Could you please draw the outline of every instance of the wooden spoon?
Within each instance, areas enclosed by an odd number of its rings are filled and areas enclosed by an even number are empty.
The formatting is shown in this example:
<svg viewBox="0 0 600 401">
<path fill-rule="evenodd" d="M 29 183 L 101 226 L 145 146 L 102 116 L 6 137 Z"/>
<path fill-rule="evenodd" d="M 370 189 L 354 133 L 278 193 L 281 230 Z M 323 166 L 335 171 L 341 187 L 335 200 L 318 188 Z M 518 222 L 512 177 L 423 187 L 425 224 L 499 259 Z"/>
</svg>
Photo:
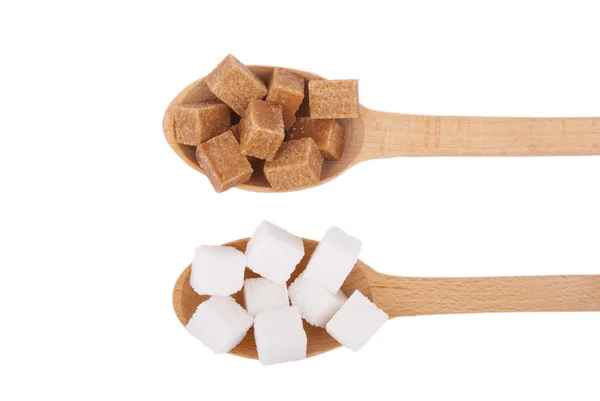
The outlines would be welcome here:
<svg viewBox="0 0 600 401">
<path fill-rule="evenodd" d="M 341 161 L 324 161 L 320 184 L 329 181 L 355 165 L 365 160 L 403 156 L 535 156 L 570 155 L 600 155 L 600 117 L 590 118 L 520 118 L 429 116 L 377 112 L 360 105 L 360 118 L 339 120 L 346 130 L 346 143 Z M 169 105 L 163 118 L 163 130 L 169 145 L 191 167 L 202 173 L 196 160 L 194 147 L 176 143 L 174 125 L 174 112 L 177 105 L 216 99 L 202 78 L 186 87 Z M 256 173 L 249 182 L 238 187 L 246 190 L 258 192 L 274 192 L 262 174 Z M 268 79 L 273 68 L 268 66 L 249 66 L 263 81 Z M 308 100 L 306 98 L 297 115 L 308 116 Z M 308 79 L 323 79 L 312 73 L 294 70 Z"/>
<path fill-rule="evenodd" d="M 500 277 L 474 278 L 414 278 L 389 276 L 377 272 L 359 260 L 342 286 L 343 292 L 349 295 L 355 290 L 359 290 L 392 318 L 400 316 L 503 312 L 563 312 L 600 311 L 600 275 L 574 276 Z M 189 284 L 191 266 L 188 266 L 179 277 L 173 290 L 173 305 L 178 319 L 185 326 L 200 303 L 210 297 L 198 295 Z M 341 346 L 322 328 L 314 327 L 303 321 L 308 339 L 307 357 L 311 357 Z M 229 353 L 243 357 L 257 359 L 257 354 L 253 329 L 250 329 L 245 338 Z M 288 281 L 288 286 L 303 271 L 317 244 L 316 241 L 304 239 L 305 255 Z M 248 238 L 231 242 L 224 245 L 233 246 L 244 253 Z M 241 290 L 232 297 L 243 306 L 243 295 Z M 253 272 L 246 268 L 246 278 L 259 277 Z"/>
</svg>

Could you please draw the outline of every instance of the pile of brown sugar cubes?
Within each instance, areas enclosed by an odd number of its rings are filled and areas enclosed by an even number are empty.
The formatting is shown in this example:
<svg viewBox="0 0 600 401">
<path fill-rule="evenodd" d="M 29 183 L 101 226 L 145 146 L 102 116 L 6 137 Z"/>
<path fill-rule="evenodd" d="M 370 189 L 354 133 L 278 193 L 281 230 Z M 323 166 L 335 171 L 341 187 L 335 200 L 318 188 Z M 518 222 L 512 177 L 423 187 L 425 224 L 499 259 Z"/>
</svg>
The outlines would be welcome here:
<svg viewBox="0 0 600 401">
<path fill-rule="evenodd" d="M 264 174 L 271 187 L 278 191 L 291 191 L 316 185 L 319 181 L 324 160 L 339 161 L 344 147 L 345 130 L 336 119 L 359 117 L 358 80 L 312 80 L 308 82 L 309 117 L 295 117 L 305 97 L 305 77 L 284 68 L 274 68 L 267 85 L 259 77 L 232 55 L 228 55 L 206 78 L 207 87 L 219 99 L 198 103 L 178 105 L 175 114 L 175 126 L 176 138 L 179 143 L 196 147 L 196 158 L 216 191 L 220 192 L 249 181 L 255 170 L 263 168 Z M 239 124 L 232 125 L 232 112 L 241 117 Z"/>
</svg>

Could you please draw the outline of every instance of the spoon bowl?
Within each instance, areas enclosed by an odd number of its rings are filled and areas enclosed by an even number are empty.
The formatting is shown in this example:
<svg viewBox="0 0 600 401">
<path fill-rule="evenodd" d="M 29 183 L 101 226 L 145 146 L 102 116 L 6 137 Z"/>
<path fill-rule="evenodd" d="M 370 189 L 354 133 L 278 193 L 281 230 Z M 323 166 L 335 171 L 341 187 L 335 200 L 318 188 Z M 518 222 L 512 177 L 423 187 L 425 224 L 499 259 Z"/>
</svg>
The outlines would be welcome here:
<svg viewBox="0 0 600 401">
<path fill-rule="evenodd" d="M 181 104 L 207 101 L 217 99 L 208 88 L 204 77 L 194 82 L 184 89 L 171 103 L 167 109 L 163 121 L 163 130 L 168 143 L 178 156 L 194 169 L 204 174 L 196 159 L 195 152 L 195 147 L 181 144 L 176 141 L 174 125 L 174 116 L 175 108 Z M 356 163 L 364 138 L 364 129 L 362 125 L 362 119 L 342 119 L 338 120 L 345 130 L 346 135 L 344 151 L 341 160 L 337 161 L 326 160 L 323 165 L 320 184 L 331 180 Z M 262 171 L 257 171 L 248 183 L 236 187 L 255 192 L 276 192 L 268 183 Z M 264 66 L 248 66 L 252 71 L 264 81 L 268 81 L 274 67 Z M 318 75 L 298 70 L 291 70 L 306 78 L 305 83 L 306 88 L 310 79 L 324 79 Z M 298 117 L 309 115 L 308 108 L 308 101 L 306 97 L 297 114 Z M 305 88 L 305 93 L 309 89 Z"/>
<path fill-rule="evenodd" d="M 340 124 L 345 128 L 346 137 L 343 155 L 340 161 L 325 161 L 319 185 L 329 181 L 360 162 L 373 159 L 403 156 L 544 156 L 567 155 L 600 155 L 600 117 L 584 118 L 528 118 L 433 116 L 388 113 L 371 110 L 359 105 L 359 117 L 355 119 L 339 119 Z M 163 130 L 168 143 L 178 156 L 194 169 L 203 173 L 196 160 L 194 147 L 180 144 L 176 141 L 174 125 L 175 110 L 178 105 L 216 99 L 207 86 L 204 77 L 184 88 L 168 106 L 163 119 Z M 262 172 L 257 172 L 248 183 L 237 186 L 245 190 L 257 192 L 276 192 L 268 183 Z M 248 66 L 262 80 L 267 81 L 274 67 L 266 66 Z M 324 79 L 316 74 L 297 70 L 292 70 L 305 77 L 305 87 L 310 79 Z M 296 116 L 309 116 L 308 100 L 306 96 Z"/>
<path fill-rule="evenodd" d="M 496 277 L 470 278 L 414 278 L 389 276 L 377 272 L 359 260 L 342 286 L 342 291 L 349 296 L 357 289 L 391 317 L 464 313 L 578 311 L 600 311 L 600 275 L 576 276 Z M 199 304 L 207 300 L 209 296 L 197 294 L 189 284 L 191 264 L 179 276 L 173 291 L 173 306 L 179 320 L 185 327 Z M 302 320 L 307 336 L 307 358 L 338 348 L 340 344 L 329 335 L 325 329 L 313 326 Z M 239 356 L 254 359 L 258 358 L 254 337 L 254 332 L 252 327 L 243 340 L 230 353 Z M 288 281 L 289 286 L 305 268 L 318 242 L 303 238 L 305 254 Z M 244 252 L 249 239 L 245 238 L 224 244 Z M 240 304 L 244 306 L 242 290 L 231 296 Z M 260 277 L 246 267 L 245 278 Z"/>
<path fill-rule="evenodd" d="M 199 304 L 207 300 L 209 296 L 197 294 L 189 284 L 191 269 L 191 264 L 182 273 L 176 283 L 173 295 L 173 303 L 178 318 L 182 324 L 186 325 Z M 323 328 L 313 326 L 302 320 L 308 341 L 307 348 L 307 356 L 313 356 L 336 348 L 340 346 Z M 372 299 L 372 295 L 367 277 L 365 272 L 368 267 L 359 261 L 342 287 L 342 291 L 347 294 L 351 294 L 355 290 L 359 290 L 366 296 Z M 235 355 L 254 359 L 258 359 L 254 337 L 254 331 L 252 327 L 241 343 L 229 352 Z M 305 268 L 318 242 L 304 239 L 305 254 L 288 281 L 288 287 Z M 245 253 L 247 241 L 250 239 L 246 238 L 225 244 L 233 247 Z M 243 294 L 242 290 L 231 296 L 241 305 L 244 305 Z M 246 267 L 244 279 L 261 277 Z"/>
</svg>

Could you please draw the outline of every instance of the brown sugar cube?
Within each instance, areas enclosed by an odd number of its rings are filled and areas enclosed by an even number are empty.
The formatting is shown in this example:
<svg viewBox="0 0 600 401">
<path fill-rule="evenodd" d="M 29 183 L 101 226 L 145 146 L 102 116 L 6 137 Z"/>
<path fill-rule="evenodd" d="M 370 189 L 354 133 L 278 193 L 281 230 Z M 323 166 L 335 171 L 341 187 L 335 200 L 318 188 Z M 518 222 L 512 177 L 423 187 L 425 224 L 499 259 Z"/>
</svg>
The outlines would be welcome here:
<svg viewBox="0 0 600 401">
<path fill-rule="evenodd" d="M 232 125 L 230 128 L 234 136 L 238 142 L 239 144 L 240 138 L 240 127 L 239 122 L 238 124 Z"/>
<path fill-rule="evenodd" d="M 239 144 L 240 140 L 240 127 L 239 122 L 238 124 L 232 125 L 230 129 L 238 142 Z M 252 167 L 252 168 L 256 170 L 256 166 L 260 163 L 259 162 L 263 160 L 251 156 L 247 156 L 247 158 L 250 163 Z"/>
<path fill-rule="evenodd" d="M 358 92 L 358 80 L 311 80 L 309 83 L 309 99 L 310 117 L 317 119 L 340 118 L 357 118 L 359 115 Z"/>
<path fill-rule="evenodd" d="M 209 139 L 226 131 L 230 126 L 230 111 L 227 105 L 219 101 L 207 101 L 207 102 L 188 104 L 184 104 L 177 106 L 175 113 L 175 129 L 177 142 L 187 145 L 196 146 Z"/>
<path fill-rule="evenodd" d="M 281 68 L 274 68 L 268 86 L 269 91 L 265 100 L 278 104 L 282 106 L 283 115 L 285 130 L 288 130 L 293 124 L 295 120 L 295 115 L 299 108 L 304 98 L 304 78 L 301 76 L 289 70 Z"/>
<path fill-rule="evenodd" d="M 227 131 L 199 145 L 196 150 L 196 156 L 199 164 L 209 179 L 214 188 L 218 192 L 222 192 L 230 188 L 248 181 L 252 174 L 253 170 L 246 157 L 241 154 L 239 145 L 231 131 Z"/>
<path fill-rule="evenodd" d="M 305 117 L 299 117 L 288 133 L 288 140 L 311 137 L 314 140 L 322 155 L 327 160 L 340 160 L 343 152 L 345 135 L 345 129 L 334 119 L 313 119 Z"/>
<path fill-rule="evenodd" d="M 310 187 L 319 183 L 323 161 L 320 151 L 312 138 L 303 138 L 301 139 L 287 141 L 282 144 L 274 160 L 265 162 L 264 172 L 268 181 L 275 190 L 282 191 L 287 191 Z"/>
<path fill-rule="evenodd" d="M 242 116 L 248 106 L 251 99 L 255 98 L 262 99 L 267 95 L 268 91 L 263 81 L 247 67 L 230 54 L 207 76 L 206 81 L 210 91 L 235 111 L 238 115 Z"/>
<path fill-rule="evenodd" d="M 282 109 L 280 105 L 256 99 L 252 99 L 240 123 L 240 142 L 242 154 L 266 160 L 272 160 L 280 146 L 285 136 Z"/>
</svg>

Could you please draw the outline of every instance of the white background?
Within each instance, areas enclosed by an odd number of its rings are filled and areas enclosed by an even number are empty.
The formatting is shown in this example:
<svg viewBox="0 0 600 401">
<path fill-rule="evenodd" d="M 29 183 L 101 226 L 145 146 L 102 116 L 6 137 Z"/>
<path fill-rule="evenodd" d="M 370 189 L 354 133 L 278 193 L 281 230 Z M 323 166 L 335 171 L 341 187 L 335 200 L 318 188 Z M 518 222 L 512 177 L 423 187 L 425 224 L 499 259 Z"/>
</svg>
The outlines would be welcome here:
<svg viewBox="0 0 600 401">
<path fill-rule="evenodd" d="M 211 353 L 181 327 L 171 307 L 172 286 L 199 243 L 217 244 L 250 235 L 260 220 L 268 219 L 303 237 L 318 239 L 330 225 L 337 225 L 364 241 L 362 260 L 380 272 L 412 276 L 472 276 L 600 273 L 600 158 L 483 158 L 395 159 L 365 162 L 325 186 L 289 194 L 254 194 L 235 189 L 217 196 L 205 178 L 185 165 L 166 145 L 160 125 L 165 106 L 185 85 L 209 72 L 229 51 L 248 64 L 280 65 L 317 73 L 328 78 L 359 78 L 361 104 L 374 109 L 410 113 L 532 116 L 600 116 L 600 27 L 596 2 L 458 1 L 380 2 L 372 0 L 335 5 L 324 1 L 280 2 L 212 2 L 42 2 L 3 2 L 0 8 L 1 73 L 0 78 L 0 236 L 0 400 L 233 399 L 239 397 L 268 400 L 345 399 L 459 400 L 598 400 L 600 396 L 600 314 L 533 314 L 424 317 L 391 320 L 359 354 L 342 349 L 301 362 L 264 368 L 254 361 Z"/>
</svg>

